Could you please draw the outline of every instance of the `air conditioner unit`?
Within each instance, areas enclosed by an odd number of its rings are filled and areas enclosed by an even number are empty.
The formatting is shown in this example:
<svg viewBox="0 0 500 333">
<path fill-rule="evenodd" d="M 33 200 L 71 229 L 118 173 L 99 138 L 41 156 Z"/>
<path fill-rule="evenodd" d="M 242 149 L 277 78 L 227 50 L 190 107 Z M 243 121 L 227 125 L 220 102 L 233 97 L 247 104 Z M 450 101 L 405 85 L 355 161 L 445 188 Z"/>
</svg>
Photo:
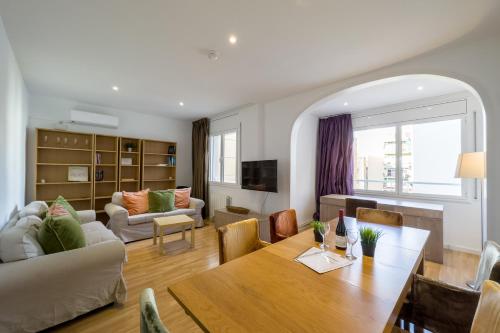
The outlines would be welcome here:
<svg viewBox="0 0 500 333">
<path fill-rule="evenodd" d="M 118 128 L 119 122 L 119 118 L 114 116 L 107 115 L 76 110 L 70 110 L 70 119 L 71 123 L 85 125 L 97 126 L 111 128 Z"/>
</svg>

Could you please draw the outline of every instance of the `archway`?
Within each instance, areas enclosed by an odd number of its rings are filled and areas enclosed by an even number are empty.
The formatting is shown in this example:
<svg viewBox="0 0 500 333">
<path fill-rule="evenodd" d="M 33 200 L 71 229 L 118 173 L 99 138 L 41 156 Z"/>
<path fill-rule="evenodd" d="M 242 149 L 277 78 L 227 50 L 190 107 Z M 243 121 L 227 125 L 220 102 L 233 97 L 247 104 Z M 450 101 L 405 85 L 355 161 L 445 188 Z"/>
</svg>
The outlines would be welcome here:
<svg viewBox="0 0 500 333">
<path fill-rule="evenodd" d="M 397 87 L 404 86 L 409 82 L 424 82 L 430 86 L 430 82 L 435 82 L 435 87 L 455 87 L 457 91 L 462 91 L 468 96 L 468 112 L 475 112 L 474 121 L 475 121 L 473 142 L 466 143 L 463 147 L 463 151 L 481 151 L 486 149 L 486 116 L 482 100 L 476 90 L 466 82 L 443 76 L 427 74 L 416 74 L 392 77 L 360 84 L 334 93 L 315 102 L 303 111 L 294 123 L 291 136 L 290 175 L 290 207 L 296 208 L 299 222 L 303 224 L 310 221 L 315 208 L 314 186 L 316 170 L 316 141 L 319 118 L 344 113 L 349 113 L 353 114 L 366 112 L 363 108 L 354 110 L 338 102 L 347 101 L 353 96 L 369 96 L 370 91 L 376 93 L 381 91 L 382 87 Z M 481 238 L 486 239 L 486 211 L 484 207 L 486 202 L 486 185 L 482 193 L 476 181 L 464 179 L 463 183 L 470 190 L 467 195 L 472 207 L 482 213 L 482 226 L 480 220 L 473 233 L 473 246 L 466 246 L 463 250 L 479 251 L 481 246 Z M 464 230 L 462 235 L 458 235 L 453 225 L 445 222 L 445 245 L 453 247 L 463 239 L 468 232 Z M 453 216 L 447 215 L 446 211 L 453 210 L 462 203 L 451 200 L 445 202 L 445 219 L 451 220 Z M 386 103 L 386 105 L 404 106 L 408 101 L 397 103 Z M 469 192 L 481 192 L 477 200 L 471 199 L 475 194 Z M 464 219 L 473 218 L 473 214 L 461 216 Z M 404 95 L 403 91 L 394 91 L 398 95 Z M 370 98 L 366 98 L 366 105 L 370 104 Z M 453 93 L 448 94 L 444 90 L 443 98 Z M 370 109 L 379 109 L 380 104 Z M 432 98 L 428 95 L 420 100 Z M 327 105 L 333 106 L 330 111 L 326 106 Z M 442 200 L 435 201 L 442 204 Z M 371 100 L 377 101 L 377 97 Z M 427 198 L 421 201 L 429 201 Z M 432 90 L 427 88 L 426 92 Z"/>
</svg>

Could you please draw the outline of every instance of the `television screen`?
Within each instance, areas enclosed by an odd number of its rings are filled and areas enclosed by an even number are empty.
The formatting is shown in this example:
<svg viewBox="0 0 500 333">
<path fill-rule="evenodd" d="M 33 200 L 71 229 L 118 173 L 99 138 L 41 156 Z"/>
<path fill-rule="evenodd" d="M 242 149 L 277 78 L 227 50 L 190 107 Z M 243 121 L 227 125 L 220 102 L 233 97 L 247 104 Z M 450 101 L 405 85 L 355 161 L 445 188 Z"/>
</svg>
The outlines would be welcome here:
<svg viewBox="0 0 500 333">
<path fill-rule="evenodd" d="M 242 189 L 270 192 L 277 192 L 277 160 L 263 160 L 261 161 L 252 161 L 242 162 Z"/>
</svg>

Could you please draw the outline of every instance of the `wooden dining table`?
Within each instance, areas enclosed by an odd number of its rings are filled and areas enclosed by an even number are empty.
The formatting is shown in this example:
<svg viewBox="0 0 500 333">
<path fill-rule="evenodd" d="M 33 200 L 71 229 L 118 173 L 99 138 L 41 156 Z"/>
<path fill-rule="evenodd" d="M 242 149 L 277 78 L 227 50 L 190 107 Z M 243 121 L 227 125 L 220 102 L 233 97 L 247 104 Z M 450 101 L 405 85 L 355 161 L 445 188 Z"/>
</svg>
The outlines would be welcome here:
<svg viewBox="0 0 500 333">
<path fill-rule="evenodd" d="M 361 222 L 351 218 L 344 218 L 347 228 L 366 226 L 382 230 L 383 235 L 378 242 L 374 257 L 362 256 L 360 242 L 354 245 L 354 254 L 358 257 L 351 265 L 322 274 L 317 273 L 294 259 L 309 248 L 318 247 L 311 228 L 296 235 L 202 273 L 173 284 L 168 287 L 170 293 L 201 328 L 208 332 L 390 332 L 411 286 L 412 275 L 423 268 L 424 249 L 430 231 L 415 228 L 390 226 Z M 345 251 L 336 250 L 333 244 L 334 235 L 337 219 L 330 222 L 331 231 L 327 239 L 331 251 L 344 255 Z"/>
</svg>

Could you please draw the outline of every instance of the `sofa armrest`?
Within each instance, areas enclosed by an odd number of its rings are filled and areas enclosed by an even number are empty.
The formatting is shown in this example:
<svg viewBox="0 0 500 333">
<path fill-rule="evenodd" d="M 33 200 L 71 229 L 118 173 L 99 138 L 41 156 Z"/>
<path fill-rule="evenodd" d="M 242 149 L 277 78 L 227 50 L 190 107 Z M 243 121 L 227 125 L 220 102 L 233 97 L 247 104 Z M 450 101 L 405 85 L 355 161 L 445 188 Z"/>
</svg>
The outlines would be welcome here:
<svg viewBox="0 0 500 333">
<path fill-rule="evenodd" d="M 108 215 L 110 217 L 110 221 L 111 221 L 115 224 L 127 225 L 129 216 L 128 210 L 121 206 L 111 203 L 109 203 L 105 205 L 105 211 Z"/>
<path fill-rule="evenodd" d="M 122 269 L 126 254 L 125 244 L 118 240 L 110 240 L 82 248 L 46 255 L 24 260 L 0 264 L 0 307 L 3 311 L 0 315 L 0 332 L 2 327 L 7 327 L 14 331 L 38 331 L 42 328 L 51 326 L 66 320 L 72 316 L 81 314 L 113 302 L 123 303 L 126 298 L 126 288 L 124 282 Z"/>
<path fill-rule="evenodd" d="M 195 209 L 200 212 L 201 212 L 201 209 L 205 206 L 205 202 L 203 200 L 191 197 L 190 199 L 190 203 L 189 208 L 191 209 Z"/>
<path fill-rule="evenodd" d="M 84 210 L 80 211 L 77 211 L 77 214 L 81 224 L 92 222 L 96 221 L 96 214 L 95 210 Z"/>
</svg>

